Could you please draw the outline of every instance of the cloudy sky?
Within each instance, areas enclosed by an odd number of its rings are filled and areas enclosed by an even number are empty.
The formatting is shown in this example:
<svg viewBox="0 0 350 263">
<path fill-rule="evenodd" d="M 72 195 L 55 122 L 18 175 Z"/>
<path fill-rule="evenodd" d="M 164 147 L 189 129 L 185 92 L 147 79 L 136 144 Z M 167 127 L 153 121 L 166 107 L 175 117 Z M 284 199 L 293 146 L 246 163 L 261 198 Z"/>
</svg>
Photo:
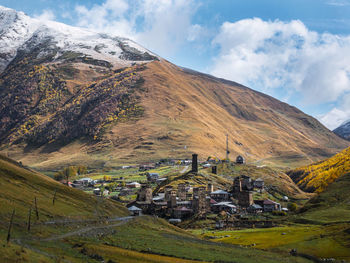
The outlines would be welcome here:
<svg viewBox="0 0 350 263">
<path fill-rule="evenodd" d="M 45 20 L 54 20 L 99 31 L 130 38 L 165 58 L 178 65 L 194 69 L 238 82 L 273 96 L 292 105 L 317 118 L 329 128 L 333 129 L 350 118 L 350 0 L 295 0 L 291 1 L 273 0 L 99 0 L 0 0 L 0 5 L 23 11 L 29 15 Z"/>
</svg>

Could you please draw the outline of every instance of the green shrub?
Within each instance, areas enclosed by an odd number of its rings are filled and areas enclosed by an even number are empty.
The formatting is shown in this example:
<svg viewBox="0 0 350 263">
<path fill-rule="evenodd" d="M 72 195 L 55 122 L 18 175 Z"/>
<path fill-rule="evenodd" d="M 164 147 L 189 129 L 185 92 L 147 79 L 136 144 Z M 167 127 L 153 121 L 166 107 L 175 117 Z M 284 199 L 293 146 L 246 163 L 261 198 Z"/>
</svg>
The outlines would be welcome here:
<svg viewBox="0 0 350 263">
<path fill-rule="evenodd" d="M 288 207 L 289 211 L 295 212 L 296 211 L 298 207 L 296 203 L 292 202 L 290 203 L 288 203 L 287 209 Z"/>
<path fill-rule="evenodd" d="M 273 211 L 272 214 L 278 216 L 285 216 L 288 214 L 284 211 Z"/>
</svg>

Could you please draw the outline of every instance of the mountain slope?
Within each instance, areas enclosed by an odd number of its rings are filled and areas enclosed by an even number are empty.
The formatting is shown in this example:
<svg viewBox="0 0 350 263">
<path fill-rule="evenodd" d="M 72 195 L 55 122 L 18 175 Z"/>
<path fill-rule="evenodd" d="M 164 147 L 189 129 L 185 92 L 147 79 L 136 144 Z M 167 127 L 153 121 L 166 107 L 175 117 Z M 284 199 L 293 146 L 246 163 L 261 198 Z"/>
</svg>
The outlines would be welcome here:
<svg viewBox="0 0 350 263">
<path fill-rule="evenodd" d="M 83 163 L 96 167 L 117 165 L 127 162 L 139 162 L 171 157 L 187 157 L 193 152 L 199 152 L 201 159 L 213 154 L 222 159 L 225 155 L 225 136 L 229 133 L 229 145 L 232 160 L 239 153 L 248 160 L 288 166 L 295 166 L 328 157 L 350 144 L 333 134 L 316 120 L 293 107 L 236 83 L 178 67 L 160 58 L 129 40 L 95 33 L 52 22 L 45 25 L 20 13 L 0 7 L 0 20 L 6 21 L 0 41 L 3 70 L 0 77 L 0 132 L 1 150 L 16 159 L 39 169 L 51 169 L 72 164 Z"/>
<path fill-rule="evenodd" d="M 350 172 L 350 148 L 345 149 L 345 150 L 326 160 L 293 170 L 288 172 L 288 174 L 298 186 L 302 189 L 306 191 L 313 192 L 321 192 L 325 190 L 328 186 L 340 177 L 348 175 Z"/>
<path fill-rule="evenodd" d="M 334 130 L 333 131 L 334 133 L 343 138 L 347 140 L 350 140 L 350 121 L 349 121 L 345 123 L 340 126 Z"/>
<path fill-rule="evenodd" d="M 348 144 L 332 134 L 314 119 L 293 107 L 267 96 L 237 84 L 201 74 L 189 72 L 164 61 L 148 63 L 145 70 L 140 73 L 145 81 L 143 86 L 147 92 L 143 94 L 141 104 L 144 109 L 144 116 L 135 123 L 125 123 L 114 126 L 106 136 L 118 150 L 118 156 L 127 159 L 137 157 L 144 160 L 176 156 L 188 157 L 192 151 L 199 153 L 201 158 L 205 158 L 209 155 L 215 155 L 222 159 L 225 155 L 225 135 L 229 133 L 229 146 L 232 159 L 238 154 L 242 154 L 250 161 L 254 160 L 273 161 L 282 156 L 288 158 L 292 157 L 305 163 L 327 156 L 337 149 L 341 149 Z"/>
</svg>

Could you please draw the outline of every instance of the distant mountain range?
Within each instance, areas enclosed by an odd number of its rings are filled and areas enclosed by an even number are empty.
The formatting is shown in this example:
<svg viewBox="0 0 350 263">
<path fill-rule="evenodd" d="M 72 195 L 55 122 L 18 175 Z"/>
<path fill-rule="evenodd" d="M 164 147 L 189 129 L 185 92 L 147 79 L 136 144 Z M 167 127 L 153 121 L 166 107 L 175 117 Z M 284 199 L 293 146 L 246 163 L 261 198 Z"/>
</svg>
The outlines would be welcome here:
<svg viewBox="0 0 350 263">
<path fill-rule="evenodd" d="M 350 120 L 346 122 L 334 130 L 332 131 L 341 137 L 347 140 L 350 140 Z"/>
<path fill-rule="evenodd" d="M 250 162 L 271 163 L 281 165 L 294 166 L 325 158 L 347 147 L 350 143 L 338 137 L 312 117 L 305 114 L 296 108 L 236 83 L 176 66 L 128 39 L 96 33 L 54 22 L 42 22 L 8 8 L 0 7 L 0 134 L 1 152 L 39 169 L 54 169 L 71 164 L 85 164 L 91 167 L 115 166 L 124 163 L 137 163 L 164 158 L 186 158 L 196 151 L 202 159 L 210 155 L 225 158 L 226 134 L 228 134 L 231 160 L 240 153 Z"/>
</svg>

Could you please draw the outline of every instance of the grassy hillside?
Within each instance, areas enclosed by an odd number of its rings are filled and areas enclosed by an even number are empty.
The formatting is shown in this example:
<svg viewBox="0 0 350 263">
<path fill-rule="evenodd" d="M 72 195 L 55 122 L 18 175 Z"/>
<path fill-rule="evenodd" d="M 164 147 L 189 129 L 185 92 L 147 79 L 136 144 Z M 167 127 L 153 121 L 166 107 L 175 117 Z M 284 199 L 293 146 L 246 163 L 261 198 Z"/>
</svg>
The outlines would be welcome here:
<svg viewBox="0 0 350 263">
<path fill-rule="evenodd" d="M 127 263 L 142 262 L 229 262 L 235 263 L 264 262 L 312 262 L 300 257 L 293 257 L 284 251 L 280 253 L 268 252 L 250 248 L 244 248 L 233 245 L 216 243 L 206 240 L 201 239 L 176 227 L 170 225 L 162 219 L 146 216 L 137 218 L 123 225 L 101 229 L 97 232 L 91 232 L 80 236 L 76 235 L 69 238 L 52 240 L 44 242 L 36 239 L 26 241 L 26 246 L 22 248 L 14 243 L 4 246 L 4 242 L 0 241 L 0 252 L 3 252 L 5 262 L 16 262 L 16 260 L 35 262 L 119 262 Z M 29 251 L 26 247 L 33 248 Z"/>
<path fill-rule="evenodd" d="M 299 216 L 308 220 L 324 223 L 345 222 L 350 222 L 350 198 L 349 194 L 350 186 L 350 173 L 348 172 L 338 178 L 332 183 L 327 186 L 325 190 L 318 195 L 311 199 L 301 210 Z"/>
<path fill-rule="evenodd" d="M 290 257 L 287 253 L 278 254 L 251 249 L 247 249 L 236 246 L 215 243 L 205 240 L 199 239 L 195 236 L 176 227 L 170 226 L 164 220 L 150 217 L 143 217 L 135 220 L 126 225 L 116 228 L 117 234 L 112 236 L 106 236 L 99 241 L 100 245 L 94 245 L 98 251 L 102 244 L 106 244 L 132 250 L 154 254 L 178 257 L 189 260 L 196 260 L 208 262 L 244 262 L 246 263 L 253 262 L 309 262 L 301 258 Z M 88 247 L 92 250 L 92 245 L 83 241 L 83 247 Z M 107 254 L 102 248 L 99 253 Z"/>
<path fill-rule="evenodd" d="M 8 221 L 13 208 L 16 208 L 16 222 L 18 222 L 19 226 L 23 226 L 26 221 L 30 207 L 34 208 L 34 199 L 36 196 L 39 215 L 39 221 L 46 221 L 56 219 L 81 219 L 94 218 L 98 216 L 122 216 L 128 214 L 127 210 L 122 206 L 116 202 L 111 201 L 107 201 L 100 203 L 96 198 L 81 191 L 73 189 L 61 184 L 46 176 L 36 173 L 21 166 L 15 162 L 7 158 L 0 155 L 0 221 Z M 53 197 L 56 191 L 56 198 L 54 206 L 53 204 Z"/>
<path fill-rule="evenodd" d="M 313 192 L 321 192 L 325 190 L 330 183 L 334 182 L 338 178 L 346 175 L 350 173 L 350 148 L 348 148 L 330 158 L 326 160 L 293 170 L 288 172 L 288 174 L 299 187 L 306 191 Z"/>
</svg>

